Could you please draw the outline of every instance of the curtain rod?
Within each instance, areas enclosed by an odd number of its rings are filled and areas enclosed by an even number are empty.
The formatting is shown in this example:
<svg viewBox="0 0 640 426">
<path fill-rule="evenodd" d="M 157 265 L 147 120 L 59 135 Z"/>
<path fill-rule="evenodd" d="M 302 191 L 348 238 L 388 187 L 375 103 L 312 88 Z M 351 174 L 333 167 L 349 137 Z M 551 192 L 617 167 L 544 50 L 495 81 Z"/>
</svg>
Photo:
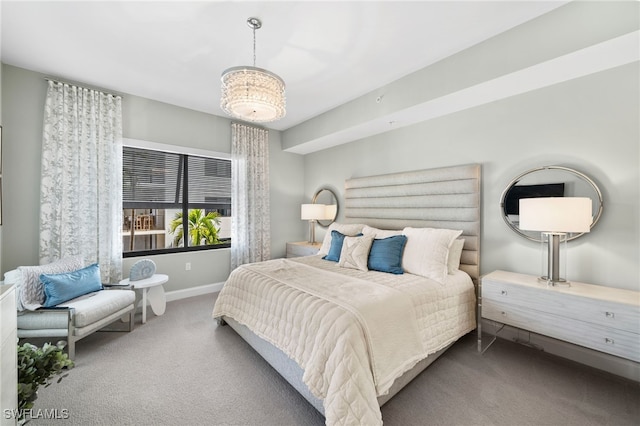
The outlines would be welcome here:
<svg viewBox="0 0 640 426">
<path fill-rule="evenodd" d="M 51 82 L 69 85 L 76 86 L 100 92 L 104 94 L 110 95 L 122 98 L 123 94 L 112 91 L 81 83 L 64 81 L 60 79 L 56 78 L 50 77 L 45 76 L 44 79 Z"/>
</svg>

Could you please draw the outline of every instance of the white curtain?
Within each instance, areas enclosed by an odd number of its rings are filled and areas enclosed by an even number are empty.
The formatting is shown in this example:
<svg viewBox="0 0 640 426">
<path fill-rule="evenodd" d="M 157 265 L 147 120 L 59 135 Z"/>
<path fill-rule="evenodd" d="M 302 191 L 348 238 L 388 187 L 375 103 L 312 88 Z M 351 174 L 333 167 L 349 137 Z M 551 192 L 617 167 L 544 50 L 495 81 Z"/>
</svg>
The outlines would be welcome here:
<svg viewBox="0 0 640 426">
<path fill-rule="evenodd" d="M 99 262 L 102 281 L 106 283 L 119 281 L 122 276 L 122 197 L 122 110 L 120 97 L 84 88 L 49 80 L 45 105 L 41 167 L 40 254 L 40 263 L 45 264 L 69 255 L 82 255 L 88 263 Z"/>
<path fill-rule="evenodd" d="M 270 213 L 269 190 L 269 153 L 268 130 L 252 127 L 237 123 L 232 123 L 232 217 L 231 240 L 231 270 L 242 264 L 266 260 L 270 259 Z"/>
</svg>

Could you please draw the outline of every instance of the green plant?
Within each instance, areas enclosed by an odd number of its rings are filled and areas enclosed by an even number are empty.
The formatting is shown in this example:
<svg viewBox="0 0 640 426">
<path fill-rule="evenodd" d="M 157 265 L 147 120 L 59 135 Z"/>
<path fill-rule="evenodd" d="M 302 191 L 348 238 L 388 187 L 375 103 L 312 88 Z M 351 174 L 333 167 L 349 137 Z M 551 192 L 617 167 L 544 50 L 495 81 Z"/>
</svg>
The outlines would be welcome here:
<svg viewBox="0 0 640 426">
<path fill-rule="evenodd" d="M 220 220 L 218 212 L 210 212 L 205 214 L 204 210 L 200 209 L 190 209 L 187 217 L 188 227 L 189 244 L 193 246 L 205 244 L 203 245 L 220 244 L 218 236 Z M 171 234 L 175 234 L 174 239 L 174 246 L 179 246 L 184 237 L 183 224 L 183 216 L 182 212 L 177 212 L 168 229 Z"/>
<path fill-rule="evenodd" d="M 68 373 L 63 374 L 64 370 L 74 367 L 74 363 L 63 350 L 67 342 L 60 341 L 55 345 L 46 342 L 41 348 L 29 343 L 24 343 L 22 346 L 18 345 L 17 350 L 18 380 L 18 408 L 20 413 L 32 408 L 37 397 L 37 391 L 40 386 L 48 387 L 52 382 L 54 376 L 60 376 L 57 381 L 59 383 Z"/>
</svg>

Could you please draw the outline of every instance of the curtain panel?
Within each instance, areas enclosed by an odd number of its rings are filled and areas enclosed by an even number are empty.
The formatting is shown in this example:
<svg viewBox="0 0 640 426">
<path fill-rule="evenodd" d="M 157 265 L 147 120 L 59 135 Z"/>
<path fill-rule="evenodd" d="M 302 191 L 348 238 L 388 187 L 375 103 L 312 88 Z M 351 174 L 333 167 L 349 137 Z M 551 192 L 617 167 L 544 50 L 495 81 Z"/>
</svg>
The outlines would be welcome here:
<svg viewBox="0 0 640 426">
<path fill-rule="evenodd" d="M 261 261 L 270 259 L 270 218 L 269 165 L 269 153 L 268 130 L 252 127 L 237 123 L 232 123 L 232 209 L 231 248 L 231 270 L 242 264 Z"/>
<path fill-rule="evenodd" d="M 49 80 L 45 104 L 42 149 L 40 202 L 40 263 L 45 264 L 69 255 L 82 255 L 87 262 L 99 263 L 102 281 L 106 283 L 119 281 L 122 276 L 122 197 L 122 114 L 121 97 L 67 84 Z"/>
</svg>

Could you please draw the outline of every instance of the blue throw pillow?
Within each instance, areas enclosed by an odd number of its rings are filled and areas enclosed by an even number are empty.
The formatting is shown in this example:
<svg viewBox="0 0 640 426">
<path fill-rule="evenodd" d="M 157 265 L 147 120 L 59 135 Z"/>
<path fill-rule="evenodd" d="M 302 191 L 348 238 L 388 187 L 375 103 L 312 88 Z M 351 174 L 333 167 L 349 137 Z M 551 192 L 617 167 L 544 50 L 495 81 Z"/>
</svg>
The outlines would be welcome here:
<svg viewBox="0 0 640 426">
<path fill-rule="evenodd" d="M 404 235 L 398 235 L 382 239 L 375 239 L 370 250 L 368 261 L 367 269 L 396 274 L 403 274 L 402 261 L 403 251 L 408 238 Z"/>
<path fill-rule="evenodd" d="M 323 257 L 323 259 L 331 261 L 338 262 L 339 260 L 345 236 L 345 235 L 335 230 L 331 230 L 331 243 L 330 248 L 328 254 Z"/>
<path fill-rule="evenodd" d="M 101 282 L 100 271 L 97 263 L 82 269 L 67 273 L 55 274 L 40 274 L 40 280 L 43 285 L 45 296 L 44 307 L 52 307 L 85 294 L 104 289 Z"/>
</svg>

